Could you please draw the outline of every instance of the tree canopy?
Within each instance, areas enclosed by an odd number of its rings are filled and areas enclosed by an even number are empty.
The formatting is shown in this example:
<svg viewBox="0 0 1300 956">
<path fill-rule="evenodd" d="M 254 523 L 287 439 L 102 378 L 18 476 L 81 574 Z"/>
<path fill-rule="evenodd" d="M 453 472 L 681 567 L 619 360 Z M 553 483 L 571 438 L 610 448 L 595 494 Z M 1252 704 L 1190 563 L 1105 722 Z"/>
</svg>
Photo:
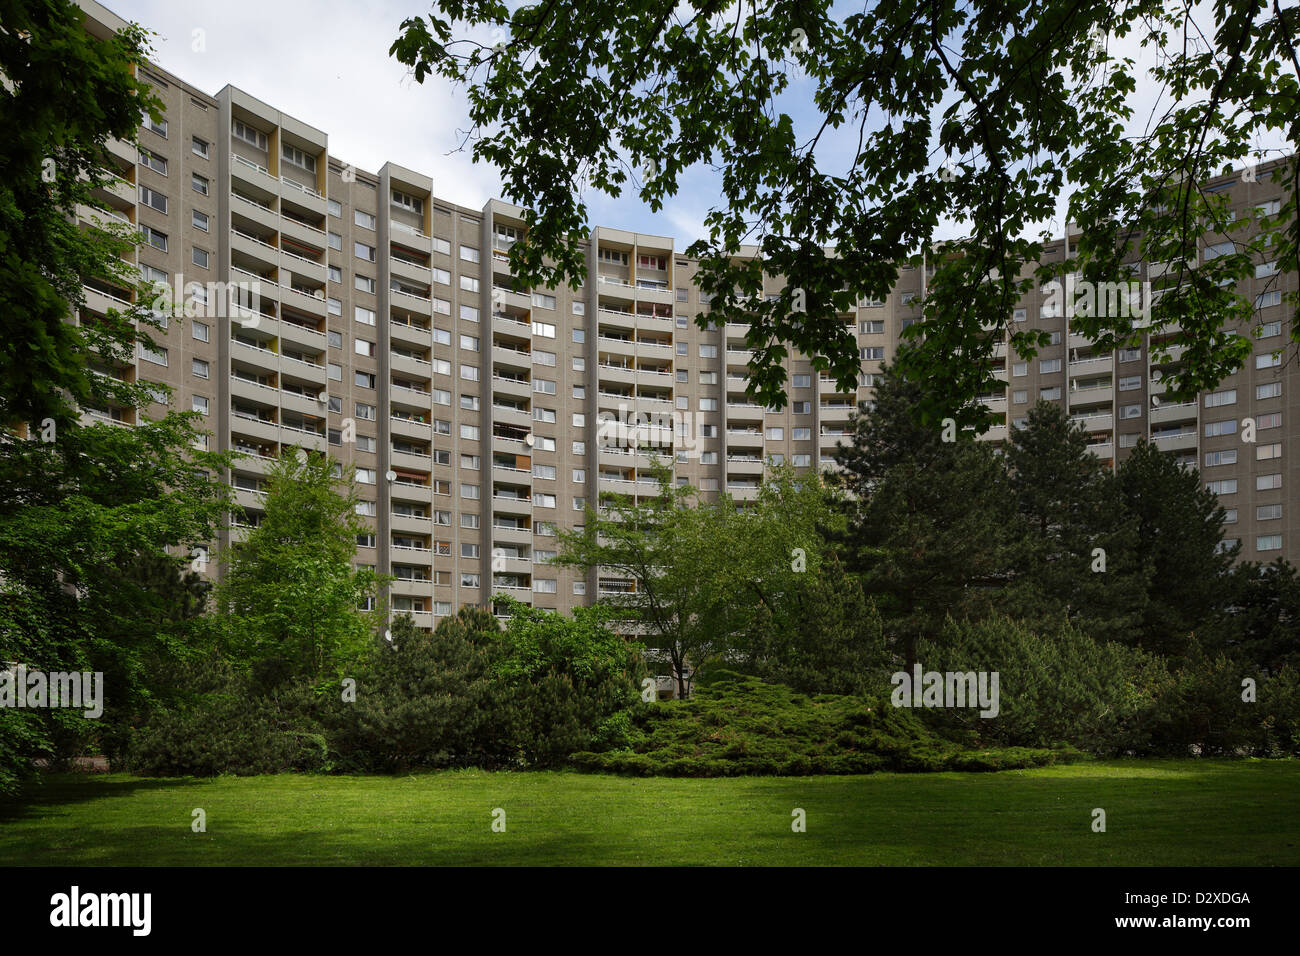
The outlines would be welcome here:
<svg viewBox="0 0 1300 956">
<path fill-rule="evenodd" d="M 1155 0 L 1121 2 L 904 0 L 846 12 L 828 0 L 721 3 L 710 0 L 652 0 L 632 6 L 557 0 L 511 5 L 499 0 L 436 0 L 432 15 L 407 19 L 390 51 L 420 82 L 433 73 L 467 87 L 473 156 L 500 169 L 505 197 L 525 208 L 527 232 L 510 250 L 511 263 L 523 284 L 577 283 L 586 268 L 574 238 L 588 234 L 586 189 L 617 196 L 630 189 L 655 211 L 664 207 L 694 168 L 715 168 L 722 190 L 689 254 L 699 258 L 698 283 L 713 299 L 696 323 L 749 322 L 751 388 L 764 404 L 784 404 L 784 360 L 793 347 L 846 388 L 857 388 L 857 341 L 838 315 L 892 290 L 901 263 L 926 252 L 937 268 L 929 282 L 922 321 L 909 329 L 898 362 L 907 376 L 925 385 L 921 414 L 975 425 L 986 419 L 977 397 L 995 388 L 992 327 L 1005 329 L 1016 351 L 1029 358 L 1044 341 L 1039 332 L 1008 327 L 1020 294 L 1072 272 L 1093 283 L 1127 281 L 1130 258 L 1171 265 L 1150 313 L 1150 331 L 1180 328 L 1185 362 L 1166 382 L 1173 395 L 1200 392 L 1240 368 L 1252 349 L 1234 326 L 1250 318 L 1254 303 L 1233 289 L 1262 256 L 1295 270 L 1300 233 L 1295 214 L 1300 175 L 1293 160 L 1275 167 L 1283 198 L 1278 210 L 1230 220 L 1227 195 L 1202 190 L 1203 178 L 1260 161 L 1256 144 L 1267 140 L 1291 155 L 1300 136 L 1300 9 L 1262 0 L 1197 8 Z M 1137 339 L 1142 331 L 1123 307 L 1076 314 L 1073 327 L 1108 349 Z M 1051 223 L 1066 196 L 1066 219 L 1079 229 L 1065 261 L 1043 261 Z M 1207 231 L 1235 240 L 1234 252 L 1200 263 L 1197 244 Z M 1138 89 L 1159 92 L 1153 116 L 1135 115 Z M 765 301 L 763 275 L 785 277 L 785 292 Z"/>
</svg>

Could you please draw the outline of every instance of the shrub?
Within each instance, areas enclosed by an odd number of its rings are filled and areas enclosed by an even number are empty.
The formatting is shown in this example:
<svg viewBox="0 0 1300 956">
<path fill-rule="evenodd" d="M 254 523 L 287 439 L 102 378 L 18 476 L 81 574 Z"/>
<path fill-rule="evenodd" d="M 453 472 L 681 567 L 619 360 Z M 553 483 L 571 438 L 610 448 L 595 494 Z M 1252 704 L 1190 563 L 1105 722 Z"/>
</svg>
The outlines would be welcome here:
<svg viewBox="0 0 1300 956">
<path fill-rule="evenodd" d="M 1063 756 L 1048 750 L 986 751 L 978 761 L 959 746 L 927 730 L 913 713 L 892 707 L 887 698 L 871 699 L 822 694 L 808 695 L 746 675 L 715 671 L 710 683 L 699 687 L 694 698 L 639 706 L 632 714 L 629 746 L 604 752 L 586 751 L 573 754 L 569 762 L 580 769 L 637 775 L 692 776 L 855 774 L 880 770 L 923 771 L 962 769 L 996 769 L 1045 765 Z"/>
<path fill-rule="evenodd" d="M 972 622 L 948 622 L 938 638 L 920 642 L 918 657 L 924 671 L 995 672 L 999 673 L 999 714 L 992 718 L 981 717 L 978 708 L 928 708 L 920 711 L 926 723 L 952 738 L 978 745 L 1039 748 L 1067 745 L 1092 754 L 1114 754 L 1143 748 L 1146 738 L 1146 727 L 1158 690 L 1167 677 L 1159 659 L 1116 643 L 1096 641 L 1065 622 L 1050 632 L 1039 634 L 1024 624 L 1001 617 Z"/>
<path fill-rule="evenodd" d="M 290 771 L 315 771 L 329 769 L 329 755 L 326 739 L 314 714 L 316 704 L 314 692 L 304 684 L 288 684 L 264 695 L 253 692 L 254 681 L 240 674 L 221 689 L 203 694 L 192 704 L 155 713 L 148 726 L 134 735 L 126 759 L 127 769 L 143 775 L 178 776 L 252 775 Z"/>
</svg>

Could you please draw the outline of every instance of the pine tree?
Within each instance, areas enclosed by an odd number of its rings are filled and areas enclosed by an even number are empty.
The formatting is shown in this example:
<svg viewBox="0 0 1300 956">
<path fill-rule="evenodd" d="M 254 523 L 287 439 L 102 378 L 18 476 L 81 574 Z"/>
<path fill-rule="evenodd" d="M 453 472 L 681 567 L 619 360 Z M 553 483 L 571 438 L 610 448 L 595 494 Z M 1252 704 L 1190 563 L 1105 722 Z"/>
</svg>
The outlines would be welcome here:
<svg viewBox="0 0 1300 956">
<path fill-rule="evenodd" d="M 1198 470 L 1186 468 L 1148 442 L 1141 441 L 1120 467 L 1117 476 L 1124 508 L 1133 516 L 1139 549 L 1152 571 L 1150 597 L 1142 618 L 1140 645 L 1149 650 L 1176 656 L 1185 650 L 1188 636 L 1202 626 L 1211 616 L 1237 550 L 1221 547 L 1225 511 L 1217 497 L 1204 486 Z"/>
<path fill-rule="evenodd" d="M 1015 583 L 1014 569 L 1024 563 L 1018 557 L 1029 535 L 1017 510 L 1004 467 L 991 447 L 960 431 L 945 437 L 942 427 L 929 428 L 919 423 L 920 388 L 886 371 L 877 388 L 875 404 L 854 416 L 852 444 L 837 446 L 836 459 L 845 469 L 834 478 L 845 494 L 841 501 L 848 529 L 836 538 L 844 549 L 849 569 L 860 576 L 866 594 L 874 600 L 885 623 L 885 633 L 899 645 L 909 668 L 915 663 L 917 643 L 923 635 L 935 632 L 947 615 L 983 614 L 999 606 Z"/>
<path fill-rule="evenodd" d="M 1032 531 L 1025 552 L 1026 563 L 1019 569 L 1022 581 L 1033 586 L 1044 603 L 1044 616 L 1055 617 L 1057 608 L 1093 638 L 1134 639 L 1145 609 L 1150 572 L 1139 551 L 1135 526 L 1122 502 L 1117 481 L 1101 460 L 1087 450 L 1087 431 L 1070 420 L 1060 405 L 1040 401 L 1029 411 L 1025 427 L 1013 430 L 1005 455 L 1017 508 Z"/>
</svg>

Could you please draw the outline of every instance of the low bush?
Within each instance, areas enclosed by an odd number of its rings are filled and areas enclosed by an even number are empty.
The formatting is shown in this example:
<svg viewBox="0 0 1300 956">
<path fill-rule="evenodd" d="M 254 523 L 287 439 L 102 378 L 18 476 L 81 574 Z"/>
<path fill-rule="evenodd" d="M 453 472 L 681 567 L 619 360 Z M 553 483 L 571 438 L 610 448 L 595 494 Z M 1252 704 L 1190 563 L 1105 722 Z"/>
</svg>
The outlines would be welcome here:
<svg viewBox="0 0 1300 956">
<path fill-rule="evenodd" d="M 692 698 L 638 706 L 632 716 L 628 747 L 575 753 L 569 762 L 580 769 L 646 776 L 694 776 L 857 774 L 884 770 L 910 772 L 953 770 L 994 770 L 1047 765 L 1071 755 L 1046 749 L 968 750 L 929 731 L 912 712 L 893 707 L 886 697 L 874 699 L 822 694 L 808 695 L 746 675 L 716 671 Z"/>
</svg>

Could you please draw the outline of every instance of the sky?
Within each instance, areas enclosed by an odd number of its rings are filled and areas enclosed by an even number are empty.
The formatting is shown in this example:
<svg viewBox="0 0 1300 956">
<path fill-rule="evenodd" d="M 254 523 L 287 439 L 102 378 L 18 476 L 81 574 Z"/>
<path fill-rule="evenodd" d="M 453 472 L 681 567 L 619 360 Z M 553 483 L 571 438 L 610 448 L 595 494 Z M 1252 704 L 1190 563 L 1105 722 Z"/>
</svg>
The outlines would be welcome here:
<svg viewBox="0 0 1300 956">
<path fill-rule="evenodd" d="M 473 163 L 469 146 L 461 147 L 468 122 L 466 93 L 436 75 L 419 84 L 387 53 L 403 19 L 428 12 L 430 5 L 420 0 L 100 0 L 114 12 L 153 31 L 153 60 L 182 79 L 213 95 L 229 83 L 329 135 L 330 155 L 375 173 L 387 160 L 432 176 L 435 196 L 474 208 L 501 194 L 500 176 L 492 166 Z M 679 251 L 701 235 L 704 215 L 719 199 L 719 179 L 710 169 L 695 169 L 683 175 L 678 193 L 656 214 L 633 195 L 612 199 L 591 191 L 587 197 L 591 224 L 674 237 Z M 1139 85 L 1135 118 L 1145 119 L 1154 100 L 1150 87 Z M 797 107 L 797 88 L 789 100 L 796 127 L 821 119 Z M 1132 43 L 1111 53 L 1132 55 L 1141 63 L 1148 57 Z M 956 236 L 961 230 L 950 222 L 941 232 Z M 857 136 L 844 150 L 831 150 L 851 157 Z"/>
</svg>

